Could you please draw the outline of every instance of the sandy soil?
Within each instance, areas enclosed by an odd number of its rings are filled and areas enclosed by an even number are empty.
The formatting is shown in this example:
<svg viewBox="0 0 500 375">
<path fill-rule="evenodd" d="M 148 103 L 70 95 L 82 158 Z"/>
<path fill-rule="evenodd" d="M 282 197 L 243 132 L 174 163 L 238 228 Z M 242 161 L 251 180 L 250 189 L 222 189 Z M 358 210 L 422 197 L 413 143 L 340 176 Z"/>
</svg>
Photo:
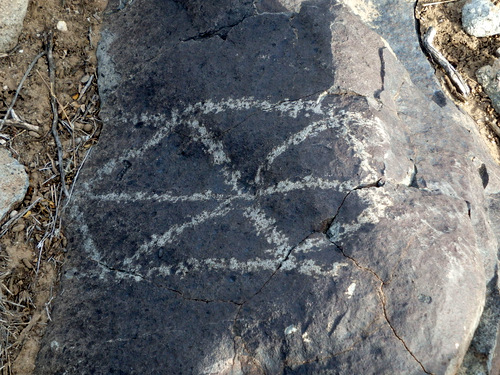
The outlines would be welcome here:
<svg viewBox="0 0 500 375">
<path fill-rule="evenodd" d="M 3 229 L 7 229 L 5 221 L 0 229 L 0 374 L 29 374 L 33 371 L 40 338 L 50 317 L 52 299 L 56 292 L 60 268 L 64 259 L 66 241 L 60 219 L 61 208 L 65 204 L 58 164 L 58 150 L 51 130 L 53 115 L 50 103 L 48 65 L 47 56 L 41 56 L 23 86 L 14 107 L 15 114 L 23 121 L 38 128 L 38 133 L 24 129 L 20 123 L 9 125 L 0 130 L 0 147 L 8 148 L 18 160 L 25 165 L 30 177 L 30 187 L 24 201 L 16 208 L 16 212 L 22 212 L 33 203 L 38 201 L 24 216 L 11 225 L 5 234 L 1 235 Z M 13 99 L 20 81 L 37 54 L 46 50 L 49 31 L 53 32 L 53 53 L 56 69 L 54 94 L 57 98 L 59 121 L 57 131 L 62 144 L 61 152 L 66 175 L 65 182 L 69 190 L 85 157 L 100 133 L 100 124 L 98 119 L 99 101 L 96 83 L 96 46 L 98 41 L 101 19 L 107 0 L 31 0 L 24 24 L 24 29 L 17 46 L 6 55 L 0 55 L 0 119 L 4 116 Z M 66 21 L 67 31 L 57 30 L 58 21 Z"/>
<path fill-rule="evenodd" d="M 478 83 L 475 74 L 478 69 L 486 65 L 491 65 L 497 57 L 496 53 L 500 46 L 500 35 L 481 38 L 468 35 L 462 28 L 461 21 L 461 10 L 466 0 L 444 2 L 437 0 L 418 0 L 415 14 L 420 24 L 421 36 L 431 26 L 435 27 L 437 31 L 434 44 L 450 63 L 455 67 L 471 88 L 471 95 L 464 101 L 460 99 L 454 87 L 450 82 L 441 68 L 436 65 L 436 73 L 444 89 L 460 108 L 467 112 L 474 119 L 494 158 L 500 163 L 500 157 L 498 136 L 500 136 L 500 117 L 494 110 L 489 99 Z"/>
</svg>

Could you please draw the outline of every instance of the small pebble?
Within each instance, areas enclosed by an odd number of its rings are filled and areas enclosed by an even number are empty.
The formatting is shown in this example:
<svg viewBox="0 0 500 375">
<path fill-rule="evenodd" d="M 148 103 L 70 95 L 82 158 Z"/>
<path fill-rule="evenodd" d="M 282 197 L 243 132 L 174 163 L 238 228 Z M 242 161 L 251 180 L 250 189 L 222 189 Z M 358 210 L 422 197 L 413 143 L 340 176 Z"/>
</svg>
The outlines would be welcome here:
<svg viewBox="0 0 500 375">
<path fill-rule="evenodd" d="M 491 66 L 489 65 L 482 67 L 476 71 L 476 77 L 478 82 L 481 86 L 490 99 L 495 110 L 500 114 L 500 87 L 499 83 L 500 71 L 500 58 L 495 60 Z M 489 120 L 486 116 L 485 120 L 488 121 Z"/>
<path fill-rule="evenodd" d="M 58 21 L 57 26 L 56 26 L 59 31 L 63 32 L 67 32 L 68 30 L 67 25 L 65 21 Z"/>
<path fill-rule="evenodd" d="M 86 124 L 83 126 L 83 130 L 88 133 L 89 133 L 93 130 L 93 126 L 90 124 Z"/>
<path fill-rule="evenodd" d="M 14 210 L 10 212 L 10 218 L 12 218 L 18 214 L 18 211 Z"/>
<path fill-rule="evenodd" d="M 85 75 L 81 78 L 80 82 L 83 84 L 88 82 L 91 76 L 87 74 Z"/>
<path fill-rule="evenodd" d="M 36 132 L 34 131 L 29 131 L 28 134 L 33 137 L 37 137 L 37 138 L 41 136 Z"/>
<path fill-rule="evenodd" d="M 23 231 L 25 227 L 25 225 L 21 223 L 16 225 L 12 228 L 12 232 L 14 233 L 17 233 Z"/>
<path fill-rule="evenodd" d="M 24 258 L 23 257 L 22 262 L 26 268 L 31 269 L 33 268 L 33 266 L 29 261 L 28 259 Z"/>
</svg>

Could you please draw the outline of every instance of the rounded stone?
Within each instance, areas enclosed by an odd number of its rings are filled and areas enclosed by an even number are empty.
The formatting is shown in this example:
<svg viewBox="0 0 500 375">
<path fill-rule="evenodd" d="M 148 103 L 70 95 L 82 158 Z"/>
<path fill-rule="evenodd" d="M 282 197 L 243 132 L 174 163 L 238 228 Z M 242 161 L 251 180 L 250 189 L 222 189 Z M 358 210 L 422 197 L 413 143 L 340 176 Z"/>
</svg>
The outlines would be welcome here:
<svg viewBox="0 0 500 375">
<path fill-rule="evenodd" d="M 469 0 L 462 9 L 462 25 L 465 31 L 470 35 L 478 37 L 485 37 L 495 35 L 500 33 L 500 7 L 494 5 L 491 0 Z"/>
<path fill-rule="evenodd" d="M 57 30 L 61 31 L 62 32 L 67 32 L 68 30 L 68 29 L 67 25 L 65 21 L 58 21 L 57 25 L 56 26 Z"/>
<path fill-rule="evenodd" d="M 20 232 L 24 230 L 25 226 L 23 223 L 20 223 L 16 225 L 12 228 L 12 232 L 16 233 Z"/>
<path fill-rule="evenodd" d="M 23 200 L 29 185 L 29 181 L 28 176 L 23 165 L 13 158 L 7 150 L 3 148 L 0 148 L 0 192 L 2 192 L 0 195 L 0 223 L 6 215 L 13 207 L 16 204 Z"/>
<path fill-rule="evenodd" d="M 83 126 L 83 130 L 88 133 L 90 133 L 93 129 L 93 128 L 92 124 L 86 124 Z"/>
<path fill-rule="evenodd" d="M 22 30 L 24 20 L 26 13 L 29 0 L 0 0 L 0 52 L 6 52 L 15 47 L 18 41 L 19 36 Z"/>
<path fill-rule="evenodd" d="M 476 71 L 476 77 L 478 82 L 483 88 L 486 93 L 491 100 L 493 106 L 496 111 L 500 114 L 500 58 L 494 61 L 492 65 L 487 65 L 480 68 Z"/>
</svg>

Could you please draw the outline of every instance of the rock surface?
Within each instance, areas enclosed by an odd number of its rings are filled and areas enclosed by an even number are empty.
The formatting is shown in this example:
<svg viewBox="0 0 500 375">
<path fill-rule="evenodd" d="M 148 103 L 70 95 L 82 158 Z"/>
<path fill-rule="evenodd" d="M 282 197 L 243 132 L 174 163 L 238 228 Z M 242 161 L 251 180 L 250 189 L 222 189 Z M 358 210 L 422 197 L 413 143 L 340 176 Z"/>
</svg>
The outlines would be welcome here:
<svg viewBox="0 0 500 375">
<path fill-rule="evenodd" d="M 0 0 L 0 52 L 6 52 L 11 49 L 17 44 L 18 38 L 22 30 L 23 24 L 27 9 L 29 0 Z"/>
<path fill-rule="evenodd" d="M 498 241 L 487 210 L 489 198 L 499 193 L 499 174 L 477 137 L 473 123 L 453 106 L 436 104 L 412 84 L 410 77 L 386 43 L 343 6 L 329 1 L 221 1 L 216 7 L 201 1 L 136 0 L 127 6 L 112 0 L 100 47 L 100 89 L 105 127 L 101 141 L 84 169 L 69 218 L 70 250 L 61 288 L 37 361 L 36 374 L 149 373 L 212 374 L 454 374 L 459 369 L 484 309 L 487 284 L 495 278 Z"/>
<path fill-rule="evenodd" d="M 434 73 L 434 68 L 429 63 L 427 57 L 421 52 L 419 37 L 414 31 L 419 28 L 414 17 L 416 1 L 381 0 L 342 0 L 354 13 L 358 14 L 363 22 L 387 40 L 398 58 L 408 71 L 413 82 L 426 96 L 442 107 L 450 105 L 454 106 L 451 100 L 443 93 Z M 485 313 L 477 334 L 460 374 L 474 375 L 495 374 L 500 373 L 500 365 L 494 366 L 495 348 L 500 348 L 500 345 L 496 345 L 497 337 L 490 337 L 490 341 L 485 342 L 485 335 L 481 334 L 482 326 L 487 326 L 497 332 L 500 319 L 493 321 L 490 317 L 500 315 L 500 300 L 491 297 L 496 295 L 495 291 L 489 288 L 487 294 L 487 306 L 491 306 Z M 497 81 L 495 76 L 496 70 L 496 63 L 492 68 L 488 67 L 489 75 L 482 73 L 478 79 L 483 81 L 494 103 L 500 103 Z M 488 207 L 488 213 L 495 218 L 489 220 L 493 224 L 500 221 L 498 199 L 487 187 Z M 484 350 L 478 352 L 475 348 L 481 342 L 480 347 L 493 349 L 486 355 Z M 493 231 L 498 236 L 500 232 L 500 226 Z M 478 171 L 484 171 L 480 163 L 478 163 Z M 500 356 L 496 354 L 497 362 L 500 362 Z M 494 285 L 490 280 L 489 286 Z M 498 12 L 497 6 L 494 12 Z M 477 13 L 473 18 L 477 19 Z M 497 328 L 493 329 L 495 323 Z M 491 313 L 494 309 L 495 313 Z"/>
<path fill-rule="evenodd" d="M 476 78 L 483 88 L 492 102 L 493 107 L 494 107 L 498 114 L 500 114 L 500 59 L 496 59 L 491 66 L 489 65 L 482 67 L 476 71 Z"/>
<path fill-rule="evenodd" d="M 27 191 L 29 180 L 23 165 L 11 156 L 10 152 L 5 149 L 0 147 L 0 224 L 3 221 L 7 213 L 12 209 L 14 205 L 22 201 Z"/>
<path fill-rule="evenodd" d="M 485 37 L 500 34 L 500 7 L 494 4 L 494 1 L 490 0 L 469 0 L 462 9 L 462 24 L 465 31 L 470 35 L 478 37 Z"/>
<path fill-rule="evenodd" d="M 439 83 L 436 78 L 434 68 L 422 52 L 419 36 L 417 32 L 418 28 L 415 12 L 416 0 L 405 1 L 395 0 L 341 0 L 345 5 L 361 18 L 364 23 L 384 38 L 409 73 L 412 81 L 423 93 L 442 107 L 453 103 L 444 94 Z"/>
</svg>

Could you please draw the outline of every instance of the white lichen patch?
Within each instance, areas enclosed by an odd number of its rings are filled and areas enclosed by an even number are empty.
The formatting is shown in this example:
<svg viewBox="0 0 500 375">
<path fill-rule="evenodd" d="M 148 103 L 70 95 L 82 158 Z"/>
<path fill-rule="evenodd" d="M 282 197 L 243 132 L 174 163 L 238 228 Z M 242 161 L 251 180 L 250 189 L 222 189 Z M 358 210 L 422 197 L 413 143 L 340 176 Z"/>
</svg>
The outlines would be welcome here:
<svg viewBox="0 0 500 375">
<path fill-rule="evenodd" d="M 350 284 L 345 293 L 346 294 L 348 299 L 350 299 L 353 295 L 355 291 L 356 287 L 356 282 L 354 282 Z"/>
<path fill-rule="evenodd" d="M 294 333 L 298 331 L 298 329 L 295 325 L 291 325 L 287 327 L 286 327 L 284 331 L 285 335 L 289 335 Z"/>
<path fill-rule="evenodd" d="M 368 0 L 342 0 L 342 4 L 343 3 L 350 8 L 353 13 L 357 15 L 366 23 L 370 24 L 377 19 L 380 15 L 377 9 L 374 5 L 372 1 Z"/>
<path fill-rule="evenodd" d="M 308 335 L 308 332 L 306 332 L 302 334 L 302 340 L 306 343 L 311 343 L 311 340 Z"/>
<path fill-rule="evenodd" d="M 200 363 L 197 363 L 197 371 L 194 373 L 206 375 L 223 374 L 239 375 L 243 372 L 236 371 L 235 364 L 233 360 L 234 356 L 234 341 L 227 337 L 224 337 L 220 340 L 214 342 L 210 352 Z"/>
</svg>

